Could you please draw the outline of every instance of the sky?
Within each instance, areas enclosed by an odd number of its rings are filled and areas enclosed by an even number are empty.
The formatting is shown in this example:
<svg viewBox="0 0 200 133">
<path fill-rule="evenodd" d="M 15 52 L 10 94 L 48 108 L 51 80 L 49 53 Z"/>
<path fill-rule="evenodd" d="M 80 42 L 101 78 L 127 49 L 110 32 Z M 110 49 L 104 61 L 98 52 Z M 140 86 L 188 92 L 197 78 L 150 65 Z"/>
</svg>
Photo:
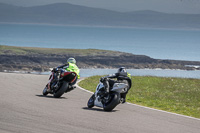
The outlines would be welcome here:
<svg viewBox="0 0 200 133">
<path fill-rule="evenodd" d="M 14 4 L 12 5 L 23 6 L 30 6 L 43 5 L 55 3 L 69 3 L 73 4 L 86 6 L 91 7 L 107 9 L 116 11 L 125 12 L 129 11 L 146 10 L 151 10 L 168 13 L 181 13 L 196 14 L 200 14 L 200 0 L 0 0 L 1 3 Z"/>
</svg>

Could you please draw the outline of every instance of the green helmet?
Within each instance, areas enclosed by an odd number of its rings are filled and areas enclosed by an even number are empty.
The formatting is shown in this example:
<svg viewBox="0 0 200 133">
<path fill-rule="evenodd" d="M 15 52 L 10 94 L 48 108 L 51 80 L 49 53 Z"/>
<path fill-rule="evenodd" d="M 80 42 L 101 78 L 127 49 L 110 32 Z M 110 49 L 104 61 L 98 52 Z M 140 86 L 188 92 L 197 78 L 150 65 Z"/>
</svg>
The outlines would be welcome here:
<svg viewBox="0 0 200 133">
<path fill-rule="evenodd" d="M 74 58 L 70 58 L 66 61 L 70 63 L 76 64 L 76 60 Z"/>
</svg>

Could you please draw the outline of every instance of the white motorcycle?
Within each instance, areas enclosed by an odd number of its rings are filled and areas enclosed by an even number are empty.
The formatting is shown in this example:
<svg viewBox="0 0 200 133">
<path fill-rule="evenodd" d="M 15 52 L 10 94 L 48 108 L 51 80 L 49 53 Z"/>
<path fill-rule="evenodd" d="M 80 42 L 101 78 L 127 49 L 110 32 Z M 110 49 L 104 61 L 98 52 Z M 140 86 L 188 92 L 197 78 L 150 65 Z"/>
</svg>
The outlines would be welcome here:
<svg viewBox="0 0 200 133">
<path fill-rule="evenodd" d="M 121 99 L 121 94 L 126 93 L 128 88 L 128 85 L 124 83 L 114 83 L 113 87 L 111 87 L 109 93 L 104 93 L 106 92 L 104 84 L 100 81 L 96 88 L 96 89 L 95 93 L 91 96 L 87 104 L 88 108 L 92 108 L 94 106 L 100 107 L 104 109 L 104 111 L 111 111 L 120 103 Z"/>
</svg>

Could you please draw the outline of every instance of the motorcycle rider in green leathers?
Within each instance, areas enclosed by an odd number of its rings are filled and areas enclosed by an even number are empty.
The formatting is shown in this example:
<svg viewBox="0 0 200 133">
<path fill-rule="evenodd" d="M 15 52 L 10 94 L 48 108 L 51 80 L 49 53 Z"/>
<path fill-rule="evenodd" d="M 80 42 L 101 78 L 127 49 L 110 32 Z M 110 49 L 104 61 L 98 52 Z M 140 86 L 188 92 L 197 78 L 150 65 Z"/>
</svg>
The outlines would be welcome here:
<svg viewBox="0 0 200 133">
<path fill-rule="evenodd" d="M 80 77 L 79 72 L 80 74 L 80 71 L 76 64 L 76 60 L 73 58 L 69 58 L 67 61 L 67 63 L 63 65 L 56 68 L 53 68 L 52 72 L 53 70 L 55 72 L 57 68 L 62 68 L 66 70 L 66 71 L 75 72 L 77 75 L 76 80 L 72 83 L 69 85 L 69 87 L 68 91 L 70 91 L 74 89 L 76 87 L 72 85 L 75 85 L 78 78 L 79 80 Z M 50 85 L 52 81 L 49 81 L 48 85 L 50 86 Z M 50 89 L 47 89 L 48 92 L 50 92 Z M 54 77 L 57 77 L 55 74 Z M 54 80 L 56 80 L 55 78 Z M 49 86 L 48 88 L 50 88 Z"/>
</svg>

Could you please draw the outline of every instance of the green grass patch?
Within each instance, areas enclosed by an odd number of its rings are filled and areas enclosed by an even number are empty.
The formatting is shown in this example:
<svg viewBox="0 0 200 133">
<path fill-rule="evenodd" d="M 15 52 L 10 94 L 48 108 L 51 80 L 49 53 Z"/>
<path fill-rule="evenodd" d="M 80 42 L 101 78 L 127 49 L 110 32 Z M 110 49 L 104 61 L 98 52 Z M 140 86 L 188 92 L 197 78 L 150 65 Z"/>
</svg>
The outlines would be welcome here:
<svg viewBox="0 0 200 133">
<path fill-rule="evenodd" d="M 133 85 L 129 92 L 127 96 L 127 102 L 128 102 L 149 107 L 167 111 L 185 115 L 193 117 L 200 118 L 200 79 L 196 79 L 174 78 L 152 77 L 150 76 L 133 76 L 132 79 Z M 79 81 L 79 86 L 91 91 L 94 92 L 101 76 L 93 76 L 87 78 L 80 82 Z"/>
<path fill-rule="evenodd" d="M 31 47 L 24 47 L 10 46 L 0 45 L 0 55 L 3 54 L 7 54 L 22 55 L 39 54 L 46 54 L 46 55 L 51 54 L 62 55 L 69 54 L 85 56 L 91 55 L 89 56 L 103 55 L 101 56 L 114 55 L 119 55 L 123 54 L 125 53 L 121 52 L 106 50 L 90 49 L 71 49 L 47 48 Z"/>
</svg>

